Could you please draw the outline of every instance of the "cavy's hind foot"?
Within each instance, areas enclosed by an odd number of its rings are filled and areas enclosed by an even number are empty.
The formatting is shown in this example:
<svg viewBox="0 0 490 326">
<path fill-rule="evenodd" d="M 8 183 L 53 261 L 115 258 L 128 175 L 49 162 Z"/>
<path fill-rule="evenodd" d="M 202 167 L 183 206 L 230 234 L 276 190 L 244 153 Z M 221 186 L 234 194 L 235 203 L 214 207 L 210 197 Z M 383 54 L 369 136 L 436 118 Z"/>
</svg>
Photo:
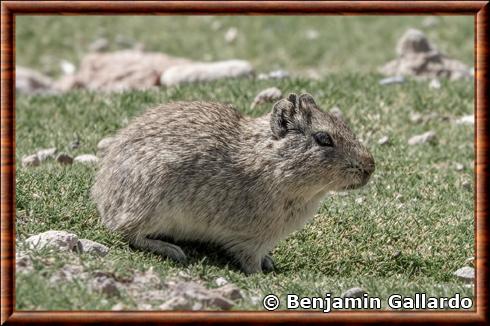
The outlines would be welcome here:
<svg viewBox="0 0 490 326">
<path fill-rule="evenodd" d="M 262 259 L 262 261 L 261 265 L 263 272 L 267 273 L 275 270 L 275 264 L 271 256 L 267 255 Z"/>
<path fill-rule="evenodd" d="M 174 244 L 159 240 L 152 239 L 142 236 L 131 240 L 130 244 L 135 248 L 152 252 L 173 260 L 180 263 L 184 263 L 187 261 L 187 257 L 183 251 L 180 247 Z"/>
</svg>

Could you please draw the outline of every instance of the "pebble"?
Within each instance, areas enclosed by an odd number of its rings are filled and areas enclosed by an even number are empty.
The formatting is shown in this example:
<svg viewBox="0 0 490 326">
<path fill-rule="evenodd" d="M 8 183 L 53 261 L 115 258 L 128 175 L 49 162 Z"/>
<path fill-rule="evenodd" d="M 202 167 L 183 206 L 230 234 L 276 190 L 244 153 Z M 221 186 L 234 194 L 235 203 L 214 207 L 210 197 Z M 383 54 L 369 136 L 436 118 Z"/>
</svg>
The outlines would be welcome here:
<svg viewBox="0 0 490 326">
<path fill-rule="evenodd" d="M 380 145 L 384 145 L 389 143 L 389 138 L 388 136 L 384 136 L 382 137 L 378 140 L 378 144 Z"/>
<path fill-rule="evenodd" d="M 93 52 L 101 52 L 107 50 L 109 47 L 109 43 L 107 39 L 103 38 L 98 38 L 100 39 L 97 39 L 89 45 L 89 50 Z"/>
<path fill-rule="evenodd" d="M 108 247 L 97 242 L 87 239 L 80 239 L 79 242 L 78 247 L 82 253 L 87 253 L 103 257 L 103 256 L 107 255 L 109 251 Z"/>
<path fill-rule="evenodd" d="M 441 84 L 439 80 L 437 79 L 432 79 L 429 84 L 429 88 L 434 89 L 439 89 L 441 88 Z"/>
<path fill-rule="evenodd" d="M 456 163 L 455 166 L 455 170 L 458 171 L 463 171 L 464 169 L 464 165 L 460 163 Z"/>
<path fill-rule="evenodd" d="M 30 237 L 25 240 L 25 242 L 30 249 L 40 250 L 45 248 L 49 248 L 61 251 L 72 251 L 77 250 L 78 246 L 78 237 L 74 234 L 63 231 L 50 230 Z"/>
<path fill-rule="evenodd" d="M 464 180 L 461 182 L 461 186 L 465 189 L 469 190 L 473 190 L 472 183 L 468 180 Z"/>
<path fill-rule="evenodd" d="M 276 87 L 272 87 L 263 90 L 257 94 L 254 100 L 251 105 L 251 108 L 255 108 L 256 106 L 261 104 L 274 102 L 282 98 L 282 94 L 281 90 Z"/>
<path fill-rule="evenodd" d="M 362 298 L 363 296 L 363 294 L 367 294 L 367 292 L 361 288 L 357 287 L 356 287 L 346 290 L 341 296 L 344 298 Z"/>
<path fill-rule="evenodd" d="M 227 43 L 231 43 L 235 41 L 236 40 L 238 35 L 238 31 L 237 28 L 233 27 L 230 27 L 226 32 L 224 38 Z"/>
<path fill-rule="evenodd" d="M 125 309 L 125 305 L 121 303 L 117 303 L 116 305 L 112 306 L 111 310 L 114 311 L 120 311 Z"/>
<path fill-rule="evenodd" d="M 416 135 L 412 137 L 408 140 L 408 144 L 411 145 L 415 145 L 427 143 L 435 143 L 437 139 L 436 135 L 434 131 L 429 131 L 423 134 L 417 135 Z"/>
<path fill-rule="evenodd" d="M 463 267 L 454 272 L 453 275 L 466 282 L 471 283 L 469 282 L 474 282 L 475 278 L 475 272 L 474 268 L 468 266 L 464 266 L 466 267 Z"/>
<path fill-rule="evenodd" d="M 224 277 L 217 277 L 219 278 L 215 279 L 215 284 L 220 287 L 225 285 L 229 283 L 228 282 Z"/>
<path fill-rule="evenodd" d="M 381 85 L 399 84 L 404 83 L 405 81 L 405 77 L 403 76 L 395 76 L 391 77 L 388 77 L 380 80 L 379 83 Z"/>
<path fill-rule="evenodd" d="M 364 198 L 363 197 L 359 197 L 355 199 L 355 202 L 358 204 L 362 204 L 364 200 Z"/>
<path fill-rule="evenodd" d="M 97 156 L 90 154 L 84 154 L 75 157 L 74 160 L 75 163 L 88 164 L 86 165 L 92 164 L 96 164 L 98 161 L 99 160 Z"/>
<path fill-rule="evenodd" d="M 76 69 L 76 66 L 72 63 L 66 60 L 62 60 L 60 63 L 61 71 L 62 69 L 63 74 L 67 75 L 71 75 L 75 73 Z"/>
<path fill-rule="evenodd" d="M 466 125 L 473 125 L 474 123 L 474 115 L 467 115 L 459 118 L 455 121 L 456 124 L 461 125 L 461 124 Z"/>
<path fill-rule="evenodd" d="M 33 167 L 38 166 L 40 165 L 40 161 L 36 153 L 31 155 L 27 156 L 22 159 L 22 163 L 21 161 L 23 167 Z"/>
<path fill-rule="evenodd" d="M 329 112 L 331 112 L 329 113 L 335 116 L 340 119 L 343 119 L 343 114 L 342 112 L 338 106 L 333 107 Z"/>
<path fill-rule="evenodd" d="M 107 137 L 100 140 L 97 145 L 97 154 L 103 156 L 107 151 L 115 139 L 114 137 Z"/>
<path fill-rule="evenodd" d="M 320 35 L 320 34 L 317 30 L 313 29 L 308 29 L 307 31 L 306 29 L 305 35 L 306 39 L 310 40 L 314 40 L 318 38 Z"/>
<path fill-rule="evenodd" d="M 40 162 L 42 162 L 48 159 L 52 159 L 54 158 L 57 151 L 57 149 L 55 148 L 49 148 L 47 149 L 42 149 L 37 151 L 36 155 L 37 155 Z"/>
<path fill-rule="evenodd" d="M 60 153 L 59 155 L 58 153 L 57 159 L 56 157 L 57 162 L 63 165 L 69 165 L 73 163 L 73 158 L 69 155 L 64 153 Z"/>
</svg>

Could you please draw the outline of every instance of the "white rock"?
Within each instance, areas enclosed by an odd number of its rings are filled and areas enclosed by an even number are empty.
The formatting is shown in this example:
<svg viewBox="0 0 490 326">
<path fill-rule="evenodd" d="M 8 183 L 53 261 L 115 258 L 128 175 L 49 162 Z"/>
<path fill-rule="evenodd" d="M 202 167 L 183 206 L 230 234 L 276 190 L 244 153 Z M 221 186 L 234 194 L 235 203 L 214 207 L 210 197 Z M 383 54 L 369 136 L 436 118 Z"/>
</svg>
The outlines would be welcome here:
<svg viewBox="0 0 490 326">
<path fill-rule="evenodd" d="M 320 34 L 319 33 L 317 30 L 313 29 L 307 29 L 305 33 L 305 37 L 309 40 L 314 40 L 318 38 Z"/>
<path fill-rule="evenodd" d="M 415 145 L 427 143 L 435 143 L 437 139 L 436 135 L 434 131 L 428 131 L 426 133 L 414 136 L 409 139 L 408 142 L 409 145 Z"/>
<path fill-rule="evenodd" d="M 229 61 L 224 61 L 208 63 L 192 63 L 175 66 L 168 69 L 161 75 L 161 85 L 171 86 L 186 83 L 211 81 L 226 78 L 232 78 L 244 76 L 248 76 L 253 74 L 253 68 L 249 62 L 242 60 L 227 60 Z"/>
<path fill-rule="evenodd" d="M 36 155 L 37 155 L 40 162 L 45 161 L 45 160 L 54 158 L 56 154 L 57 150 L 56 148 L 47 148 L 49 149 L 44 149 L 38 150 Z"/>
<path fill-rule="evenodd" d="M 416 112 L 411 112 L 410 117 L 410 121 L 414 123 L 421 123 L 423 121 L 423 117 L 420 113 Z"/>
<path fill-rule="evenodd" d="M 69 165 L 73 163 L 73 158 L 69 155 L 64 153 L 60 153 L 59 155 L 58 153 L 57 159 L 56 157 L 57 162 L 63 165 Z"/>
<path fill-rule="evenodd" d="M 125 309 L 126 308 L 124 304 L 122 303 L 118 303 L 116 304 L 113 306 L 112 306 L 111 310 L 116 311 L 121 311 Z"/>
<path fill-rule="evenodd" d="M 439 80 L 437 79 L 432 79 L 429 84 L 429 88 L 435 89 L 439 89 L 441 88 L 441 84 Z"/>
<path fill-rule="evenodd" d="M 342 295 L 343 298 L 362 298 L 363 296 L 363 294 L 367 294 L 367 292 L 361 288 L 357 287 L 353 287 L 355 288 L 351 288 L 345 291 Z"/>
<path fill-rule="evenodd" d="M 21 162 L 23 167 L 33 167 L 38 166 L 40 165 L 40 161 L 36 153 L 22 158 Z"/>
<path fill-rule="evenodd" d="M 379 82 L 380 85 L 400 84 L 405 82 L 405 77 L 403 76 L 392 76 L 394 77 L 389 77 L 381 79 Z"/>
<path fill-rule="evenodd" d="M 472 183 L 468 180 L 464 180 L 461 182 L 461 186 L 465 189 L 469 190 L 473 190 Z"/>
<path fill-rule="evenodd" d="M 466 282 L 474 282 L 475 278 L 475 272 L 474 268 L 466 266 L 464 267 L 463 267 L 454 272 L 453 275 Z"/>
<path fill-rule="evenodd" d="M 388 136 L 384 136 L 382 137 L 378 140 L 378 144 L 380 145 L 384 145 L 389 143 L 389 138 Z"/>
<path fill-rule="evenodd" d="M 83 253 L 87 253 L 92 254 L 99 256 L 103 256 L 107 255 L 109 251 L 108 247 L 97 242 L 87 239 L 80 239 L 79 242 L 78 246 L 79 250 Z"/>
<path fill-rule="evenodd" d="M 460 163 L 456 163 L 455 166 L 455 170 L 458 171 L 463 171 L 464 169 L 464 165 Z"/>
<path fill-rule="evenodd" d="M 466 115 L 459 118 L 454 122 L 457 124 L 464 124 L 473 125 L 474 123 L 474 115 Z"/>
<path fill-rule="evenodd" d="M 75 73 L 76 69 L 75 65 L 72 63 L 66 60 L 62 60 L 60 63 L 61 68 L 62 72 L 66 75 L 71 75 Z"/>
<path fill-rule="evenodd" d="M 330 114 L 331 114 L 337 117 L 338 118 L 343 119 L 343 114 L 339 107 L 337 106 L 336 106 L 329 110 Z"/>
<path fill-rule="evenodd" d="M 271 87 L 263 90 L 257 94 L 251 106 L 251 108 L 253 108 L 261 104 L 274 102 L 282 98 L 282 94 L 281 90 L 275 87 Z"/>
<path fill-rule="evenodd" d="M 98 159 L 95 155 L 89 154 L 85 154 L 74 157 L 74 161 L 75 163 L 88 164 L 95 164 L 98 162 L 99 158 Z"/>
<path fill-rule="evenodd" d="M 355 199 L 355 202 L 358 204 L 362 204 L 364 200 L 364 198 L 363 197 L 359 197 Z"/>
<path fill-rule="evenodd" d="M 74 234 L 63 231 L 50 230 L 27 238 L 25 242 L 30 249 L 34 249 L 38 250 L 46 248 L 49 248 L 61 251 L 73 251 L 78 249 L 78 237 Z"/>
<path fill-rule="evenodd" d="M 107 39 L 103 38 L 98 38 L 100 39 L 97 39 L 89 45 L 89 50 L 93 52 L 99 52 L 107 50 L 109 47 L 109 43 Z"/>
<path fill-rule="evenodd" d="M 224 277 L 217 277 L 219 278 L 215 279 L 215 284 L 220 287 L 225 285 L 229 283 Z"/>
<path fill-rule="evenodd" d="M 107 151 L 116 138 L 112 137 L 107 137 L 100 140 L 97 145 L 97 154 L 103 156 Z"/>
<path fill-rule="evenodd" d="M 232 43 L 233 42 L 237 39 L 238 33 L 238 32 L 237 28 L 233 27 L 230 27 L 226 32 L 224 37 L 226 42 L 228 43 Z"/>
</svg>

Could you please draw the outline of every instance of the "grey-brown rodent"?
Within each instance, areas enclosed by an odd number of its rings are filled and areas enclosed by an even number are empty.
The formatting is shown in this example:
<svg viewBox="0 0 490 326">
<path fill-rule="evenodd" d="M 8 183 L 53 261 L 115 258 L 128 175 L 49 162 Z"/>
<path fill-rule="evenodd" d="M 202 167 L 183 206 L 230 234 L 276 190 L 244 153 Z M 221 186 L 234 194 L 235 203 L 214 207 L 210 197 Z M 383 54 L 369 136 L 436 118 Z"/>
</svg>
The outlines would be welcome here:
<svg viewBox="0 0 490 326">
<path fill-rule="evenodd" d="M 321 111 L 310 94 L 290 95 L 274 105 L 271 113 L 259 118 L 244 117 L 230 105 L 206 102 L 183 102 L 171 103 L 150 109 L 119 131 L 102 160 L 92 192 L 103 222 L 109 229 L 123 234 L 132 246 L 159 254 L 180 261 L 185 261 L 186 256 L 179 246 L 158 239 L 193 240 L 217 243 L 234 257 L 244 272 L 253 273 L 272 270 L 275 266 L 268 254 L 280 240 L 301 227 L 313 216 L 328 191 L 352 189 L 365 185 L 375 169 L 373 157 L 341 119 L 329 113 Z"/>
</svg>

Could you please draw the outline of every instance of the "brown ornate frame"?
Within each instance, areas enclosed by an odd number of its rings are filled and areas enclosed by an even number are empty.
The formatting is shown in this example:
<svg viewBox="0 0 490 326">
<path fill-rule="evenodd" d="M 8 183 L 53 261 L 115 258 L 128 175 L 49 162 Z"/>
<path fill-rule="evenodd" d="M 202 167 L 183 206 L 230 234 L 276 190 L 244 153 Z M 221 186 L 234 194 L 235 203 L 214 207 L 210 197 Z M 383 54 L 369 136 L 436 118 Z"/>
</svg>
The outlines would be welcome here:
<svg viewBox="0 0 490 326">
<path fill-rule="evenodd" d="M 414 322 L 489 324 L 488 296 L 489 292 L 487 273 L 488 269 L 488 211 L 486 199 L 488 174 L 487 157 L 489 144 L 486 132 L 488 125 L 487 103 L 489 94 L 488 69 L 489 1 L 291 1 L 91 1 L 3 1 L 1 5 L 1 323 L 16 324 L 40 323 L 47 324 L 129 323 L 133 324 L 146 323 L 227 323 L 231 322 L 246 323 L 311 323 L 331 322 L 338 323 L 394 323 L 398 324 Z M 475 144 L 476 156 L 475 171 L 476 175 L 475 218 L 477 281 L 476 292 L 476 311 L 458 312 L 396 312 L 388 311 L 366 312 L 334 312 L 327 314 L 320 312 L 150 312 L 127 311 L 121 312 L 87 311 L 15 311 L 14 261 L 15 253 L 15 105 L 14 88 L 15 46 L 14 42 L 15 16 L 25 14 L 86 15 L 97 14 L 102 15 L 135 14 L 141 15 L 158 14 L 166 15 L 177 14 L 197 15 L 201 14 L 256 15 L 349 15 L 370 14 L 417 15 L 425 14 L 454 15 L 475 15 L 475 74 L 476 123 Z"/>
</svg>

